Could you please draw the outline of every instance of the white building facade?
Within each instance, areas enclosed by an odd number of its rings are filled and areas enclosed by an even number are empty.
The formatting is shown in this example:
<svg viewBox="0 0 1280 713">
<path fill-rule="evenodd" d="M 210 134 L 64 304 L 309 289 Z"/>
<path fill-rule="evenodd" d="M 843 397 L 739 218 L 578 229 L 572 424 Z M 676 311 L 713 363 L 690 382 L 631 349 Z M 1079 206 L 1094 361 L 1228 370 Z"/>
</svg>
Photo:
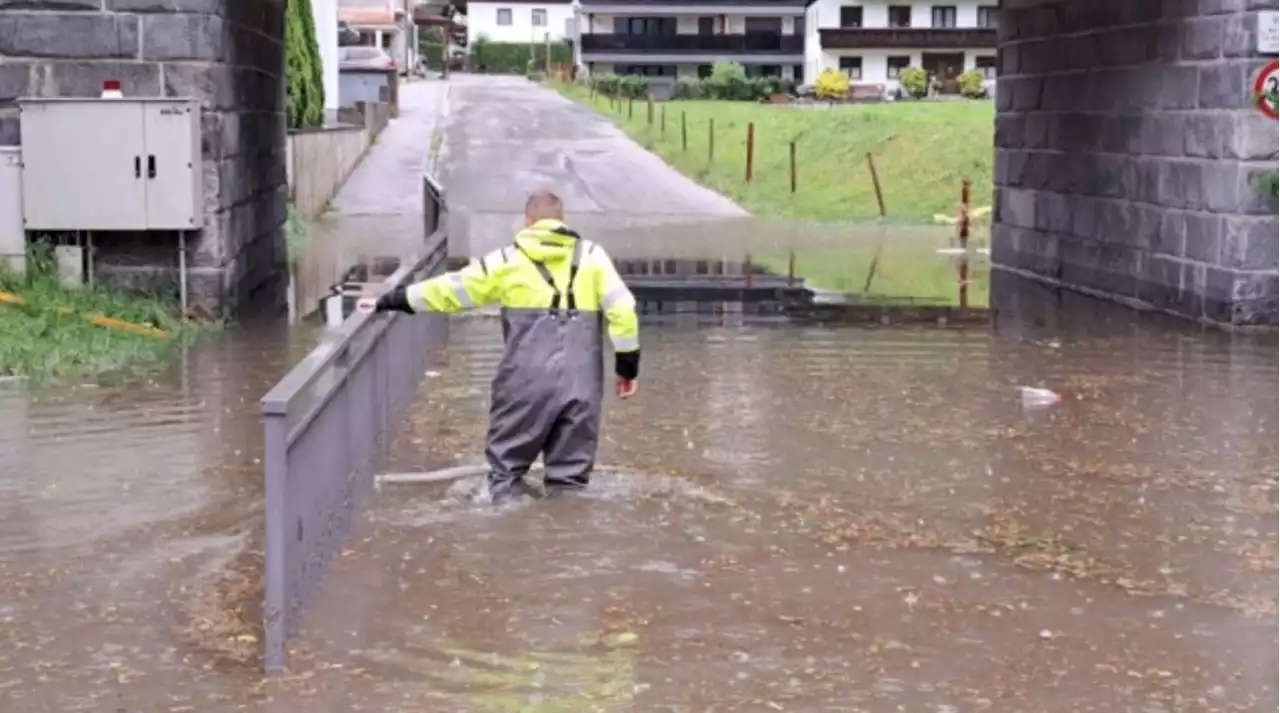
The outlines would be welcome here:
<svg viewBox="0 0 1280 713">
<path fill-rule="evenodd" d="M 823 70 L 836 69 L 845 73 L 854 85 L 879 85 L 887 94 L 899 90 L 898 74 L 905 67 L 919 67 L 940 80 L 955 79 L 962 71 L 977 71 L 983 75 L 989 91 L 993 90 L 996 76 L 996 23 L 998 16 L 998 0 L 944 4 L 936 2 L 916 3 L 873 0 L 858 2 L 847 0 L 814 0 L 806 10 L 804 83 L 812 85 Z"/>
<path fill-rule="evenodd" d="M 749 75 L 768 75 L 800 80 L 803 71 L 805 38 L 805 0 L 689 0 L 685 2 L 634 2 L 627 0 L 580 0 L 579 17 L 580 34 L 579 63 L 590 74 L 638 74 L 654 77 L 708 77 L 714 62 L 733 61 L 743 65 Z"/>
<path fill-rule="evenodd" d="M 312 11 L 318 47 L 321 60 L 326 112 L 336 112 L 340 106 L 339 89 L 338 25 L 339 20 L 338 0 L 312 0 Z"/>
<path fill-rule="evenodd" d="M 338 0 L 338 17 L 359 33 L 361 45 L 378 47 L 384 50 L 394 59 L 401 74 L 411 72 L 419 62 L 417 35 L 417 29 L 413 22 L 414 0 Z"/>
<path fill-rule="evenodd" d="M 570 0 L 506 0 L 498 2 L 468 2 L 466 18 L 468 48 L 481 36 L 488 41 L 500 43 L 534 43 L 547 41 L 557 42 L 572 38 L 576 27 L 574 9 Z"/>
</svg>

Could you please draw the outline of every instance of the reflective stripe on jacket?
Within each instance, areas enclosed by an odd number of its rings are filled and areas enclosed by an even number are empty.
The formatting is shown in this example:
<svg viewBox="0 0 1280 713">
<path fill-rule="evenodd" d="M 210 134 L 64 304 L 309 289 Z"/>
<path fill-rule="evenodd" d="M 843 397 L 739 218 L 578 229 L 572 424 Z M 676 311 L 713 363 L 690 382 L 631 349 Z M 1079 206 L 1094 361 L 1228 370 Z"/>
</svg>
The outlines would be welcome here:
<svg viewBox="0 0 1280 713">
<path fill-rule="evenodd" d="M 461 269 L 409 286 L 405 295 L 409 305 L 415 312 L 456 312 L 499 303 L 505 308 L 520 309 L 551 308 L 556 291 L 540 273 L 537 262 L 544 266 L 561 292 L 567 292 L 575 243 L 581 241 L 579 270 L 572 285 L 574 306 L 578 312 L 601 312 L 606 320 L 608 334 L 616 353 L 639 351 L 638 324 L 635 299 L 619 275 L 611 259 L 602 247 L 579 237 L 559 220 L 544 220 L 518 233 L 514 244 L 492 252 Z"/>
</svg>

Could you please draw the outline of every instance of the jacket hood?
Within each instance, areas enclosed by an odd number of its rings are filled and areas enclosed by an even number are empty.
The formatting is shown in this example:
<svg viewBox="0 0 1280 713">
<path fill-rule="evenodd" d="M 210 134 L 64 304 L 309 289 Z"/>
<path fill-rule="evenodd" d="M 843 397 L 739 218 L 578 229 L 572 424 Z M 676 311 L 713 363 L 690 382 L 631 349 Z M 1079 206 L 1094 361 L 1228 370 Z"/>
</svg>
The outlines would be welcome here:
<svg viewBox="0 0 1280 713">
<path fill-rule="evenodd" d="M 540 220 L 532 226 L 519 231 L 514 242 L 527 256 L 536 261 L 550 264 L 570 260 L 576 244 L 581 237 L 559 220 Z"/>
</svg>

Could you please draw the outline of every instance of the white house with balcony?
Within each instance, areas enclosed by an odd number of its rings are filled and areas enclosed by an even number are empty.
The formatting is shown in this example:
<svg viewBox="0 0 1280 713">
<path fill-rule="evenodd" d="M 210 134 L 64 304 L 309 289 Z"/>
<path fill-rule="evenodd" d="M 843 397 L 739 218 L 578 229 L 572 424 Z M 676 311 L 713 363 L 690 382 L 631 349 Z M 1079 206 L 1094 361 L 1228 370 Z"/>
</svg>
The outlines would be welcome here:
<svg viewBox="0 0 1280 713">
<path fill-rule="evenodd" d="M 480 37 L 492 42 L 505 43 L 534 43 L 547 41 L 557 42 L 573 38 L 575 33 L 574 12 L 571 0 L 505 0 L 498 2 L 476 2 L 472 0 L 467 3 L 466 15 L 467 39 L 468 48 Z"/>
<path fill-rule="evenodd" d="M 732 61 L 743 65 L 748 75 L 769 75 L 798 80 L 803 72 L 805 37 L 805 0 L 579 0 L 580 46 L 577 59 L 589 74 L 613 73 L 663 77 L 707 77 L 715 62 Z"/>
<path fill-rule="evenodd" d="M 945 91 L 954 91 L 954 78 L 963 72 L 972 70 L 983 74 L 990 92 L 994 89 L 996 70 L 996 24 L 998 16 L 998 0 L 944 4 L 935 2 L 916 3 L 869 0 L 858 2 L 847 0 L 813 0 L 806 10 L 804 83 L 813 84 L 824 69 L 837 69 L 845 73 L 853 85 L 877 85 L 890 94 L 899 89 L 898 76 L 905 67 L 919 67 L 938 80 Z"/>
</svg>

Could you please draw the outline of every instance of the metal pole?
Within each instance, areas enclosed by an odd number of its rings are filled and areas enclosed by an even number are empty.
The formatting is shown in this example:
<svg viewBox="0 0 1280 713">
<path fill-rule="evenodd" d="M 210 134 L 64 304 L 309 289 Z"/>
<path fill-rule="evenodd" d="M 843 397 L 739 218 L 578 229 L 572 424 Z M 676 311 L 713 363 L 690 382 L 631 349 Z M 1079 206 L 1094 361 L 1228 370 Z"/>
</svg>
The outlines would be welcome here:
<svg viewBox="0 0 1280 713">
<path fill-rule="evenodd" d="M 184 319 L 188 314 L 188 296 L 187 263 L 186 231 L 179 230 L 179 235 L 178 255 L 179 263 L 179 273 L 180 303 L 181 315 Z"/>
</svg>

